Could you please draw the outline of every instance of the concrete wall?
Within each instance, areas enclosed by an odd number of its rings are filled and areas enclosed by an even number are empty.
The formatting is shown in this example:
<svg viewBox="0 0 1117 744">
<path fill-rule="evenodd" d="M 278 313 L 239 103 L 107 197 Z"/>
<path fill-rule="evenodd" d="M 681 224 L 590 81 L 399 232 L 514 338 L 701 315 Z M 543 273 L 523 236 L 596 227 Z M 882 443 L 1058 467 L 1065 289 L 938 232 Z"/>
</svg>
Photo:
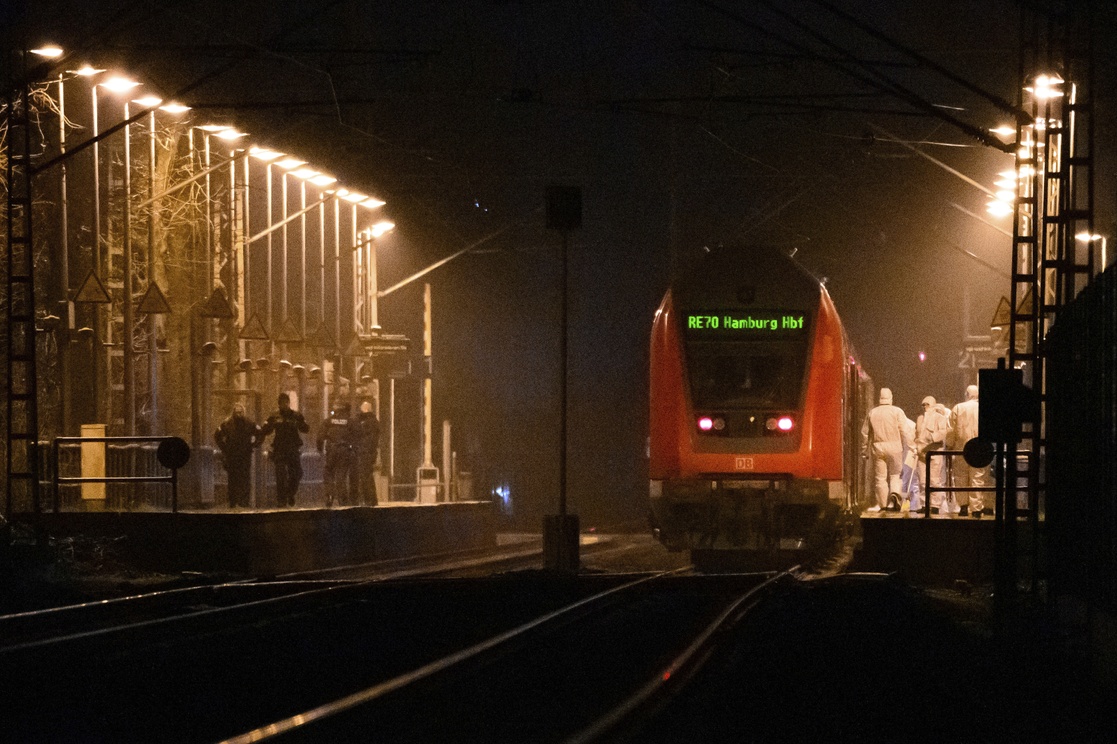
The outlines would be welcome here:
<svg viewBox="0 0 1117 744">
<path fill-rule="evenodd" d="M 496 543 L 496 514 L 490 502 L 457 502 L 428 505 L 407 505 L 230 513 L 77 512 L 42 515 L 44 527 L 50 536 L 124 537 L 118 544 L 124 560 L 138 568 L 166 572 L 193 571 L 256 575 L 271 575 L 365 562 L 493 547 Z"/>
</svg>

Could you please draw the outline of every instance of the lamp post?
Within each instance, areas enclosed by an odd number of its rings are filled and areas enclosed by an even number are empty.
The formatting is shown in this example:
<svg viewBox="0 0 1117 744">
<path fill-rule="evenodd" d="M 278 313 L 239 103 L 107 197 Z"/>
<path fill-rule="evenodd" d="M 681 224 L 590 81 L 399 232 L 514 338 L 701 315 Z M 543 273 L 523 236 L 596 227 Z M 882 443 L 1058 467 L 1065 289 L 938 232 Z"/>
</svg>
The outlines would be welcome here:
<svg viewBox="0 0 1117 744">
<path fill-rule="evenodd" d="M 136 413 L 134 387 L 133 306 L 132 250 L 131 239 L 131 158 L 130 126 L 126 124 L 124 128 L 123 177 L 123 189 L 124 195 L 122 229 L 123 313 L 123 388 L 125 411 L 125 431 L 128 436 L 136 435 Z M 113 77 L 99 85 L 112 92 L 124 94 L 137 87 L 140 83 L 121 77 Z M 124 101 L 124 120 L 128 121 L 130 114 L 129 101 Z"/>
<path fill-rule="evenodd" d="M 91 111 L 93 198 L 91 262 L 91 270 L 94 275 L 100 272 L 100 191 L 99 158 L 98 84 L 92 84 L 90 88 L 91 92 Z M 100 303 L 94 303 L 91 311 L 93 316 L 91 324 L 93 331 L 90 347 L 93 371 L 93 405 L 94 415 L 103 421 L 107 421 L 104 390 L 108 389 L 105 384 L 107 374 L 104 368 L 101 326 L 102 324 Z M 85 64 L 73 74 L 89 79 L 106 71 Z"/>
<path fill-rule="evenodd" d="M 170 103 L 164 105 L 162 99 L 154 96 L 149 96 L 132 101 L 148 109 L 148 188 L 146 205 L 148 209 L 147 230 L 147 252 L 146 259 L 148 292 L 157 285 L 155 278 L 156 269 L 155 228 L 157 207 L 156 182 L 156 109 L 172 114 L 179 114 L 189 110 L 186 106 Z M 156 435 L 160 434 L 157 326 L 157 317 L 155 313 L 149 313 L 148 324 L 148 383 L 150 398 L 150 417 L 149 435 Z"/>
<path fill-rule="evenodd" d="M 368 275 L 369 293 L 369 328 L 376 333 L 380 327 L 378 320 L 378 287 L 377 264 L 377 243 L 380 238 L 395 227 L 394 223 L 385 220 L 375 223 L 368 231 L 371 239 L 366 243 L 366 263 Z"/>
<path fill-rule="evenodd" d="M 70 334 L 74 329 L 74 305 L 70 298 L 69 257 L 68 235 L 69 231 L 68 210 L 67 165 L 64 158 L 60 164 L 60 229 L 61 233 L 60 246 L 60 301 L 64 306 L 64 327 L 63 340 L 58 346 L 59 372 L 61 391 L 61 429 L 64 436 L 71 435 L 72 406 L 68 392 L 69 382 L 69 354 Z M 59 154 L 64 157 L 66 151 L 66 128 L 64 75 L 58 74 L 58 86 Z"/>
</svg>

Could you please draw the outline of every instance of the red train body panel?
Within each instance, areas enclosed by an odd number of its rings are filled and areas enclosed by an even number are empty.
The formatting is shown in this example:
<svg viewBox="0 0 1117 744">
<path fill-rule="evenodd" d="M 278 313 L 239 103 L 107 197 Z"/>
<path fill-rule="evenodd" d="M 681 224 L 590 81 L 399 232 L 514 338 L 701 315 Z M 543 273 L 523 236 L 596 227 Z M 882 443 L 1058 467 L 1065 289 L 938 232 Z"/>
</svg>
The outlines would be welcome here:
<svg viewBox="0 0 1117 744">
<path fill-rule="evenodd" d="M 863 493 L 865 472 L 859 454 L 861 420 L 872 397 L 872 383 L 859 366 L 826 288 L 786 256 L 764 249 L 723 248 L 710 253 L 694 272 L 672 285 L 657 311 L 651 335 L 649 469 L 652 516 L 657 535 L 670 549 L 800 550 L 832 535 Z"/>
</svg>

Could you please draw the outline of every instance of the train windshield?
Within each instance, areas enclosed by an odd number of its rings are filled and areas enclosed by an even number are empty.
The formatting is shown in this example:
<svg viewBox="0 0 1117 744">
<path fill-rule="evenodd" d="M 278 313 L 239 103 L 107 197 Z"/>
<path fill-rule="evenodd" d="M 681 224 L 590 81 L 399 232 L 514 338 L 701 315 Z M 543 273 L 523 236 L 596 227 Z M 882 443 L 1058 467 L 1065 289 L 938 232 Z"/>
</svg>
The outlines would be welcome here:
<svg viewBox="0 0 1117 744">
<path fill-rule="evenodd" d="M 794 409 L 799 407 L 807 354 L 807 342 L 805 338 L 774 341 L 687 341 L 687 364 L 694 407 L 703 409 L 742 409 L 761 408 Z"/>
</svg>

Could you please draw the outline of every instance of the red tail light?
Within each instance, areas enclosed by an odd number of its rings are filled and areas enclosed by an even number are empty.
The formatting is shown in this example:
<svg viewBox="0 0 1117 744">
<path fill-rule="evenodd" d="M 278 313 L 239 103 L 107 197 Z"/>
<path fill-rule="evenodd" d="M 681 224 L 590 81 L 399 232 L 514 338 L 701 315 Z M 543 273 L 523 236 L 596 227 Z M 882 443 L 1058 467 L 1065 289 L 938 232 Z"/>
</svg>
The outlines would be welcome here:
<svg viewBox="0 0 1117 744">
<path fill-rule="evenodd" d="M 766 420 L 765 425 L 766 429 L 770 432 L 779 433 L 789 433 L 795 428 L 795 421 L 791 416 L 783 415 L 781 416 L 774 416 Z"/>
<path fill-rule="evenodd" d="M 699 430 L 705 432 L 715 431 L 720 432 L 724 430 L 726 426 L 725 418 L 721 416 L 710 416 L 702 415 L 697 420 L 697 425 Z"/>
</svg>

